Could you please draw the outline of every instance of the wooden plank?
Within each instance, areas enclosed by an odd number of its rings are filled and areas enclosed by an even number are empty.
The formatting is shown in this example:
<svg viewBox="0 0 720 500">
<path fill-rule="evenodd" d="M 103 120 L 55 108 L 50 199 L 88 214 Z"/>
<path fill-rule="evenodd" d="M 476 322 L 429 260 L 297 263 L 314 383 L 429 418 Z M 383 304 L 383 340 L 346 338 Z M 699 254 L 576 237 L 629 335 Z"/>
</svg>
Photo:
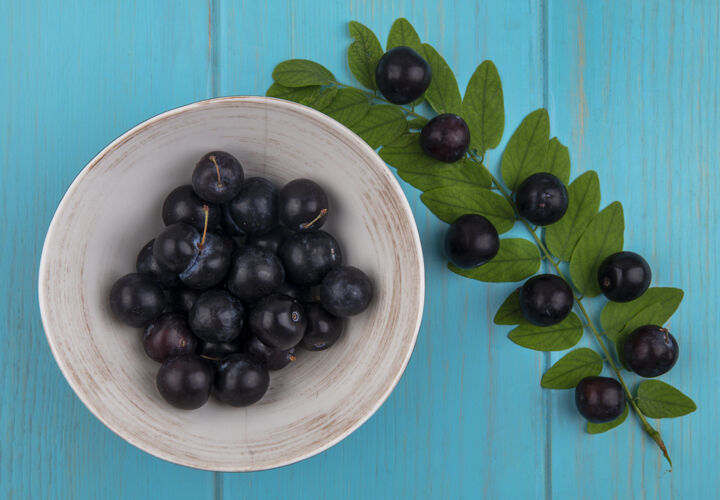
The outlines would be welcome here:
<svg viewBox="0 0 720 500">
<path fill-rule="evenodd" d="M 212 498 L 214 474 L 185 469 L 154 458 L 138 450 L 111 433 L 75 397 L 54 362 L 43 333 L 37 306 L 37 268 L 45 232 L 58 201 L 76 174 L 105 145 L 133 125 L 166 109 L 209 96 L 208 6 L 204 0 L 184 0 L 168 2 L 103 2 L 81 0 L 54 2 L 26 1 L 0 2 L 0 169 L 3 181 L 0 185 L 2 239 L 0 269 L 5 283 L 0 288 L 0 380 L 0 498 L 154 498 L 164 495 L 172 497 Z"/>
<path fill-rule="evenodd" d="M 560 391 L 552 394 L 552 495 L 559 498 L 714 498 L 720 485 L 716 472 L 720 450 L 717 431 L 718 398 L 714 385 L 720 377 L 720 367 L 716 361 L 720 342 L 714 331 L 720 317 L 716 302 L 720 291 L 717 260 L 720 208 L 717 199 L 720 177 L 718 167 L 720 127 L 719 108 L 720 11 L 717 2 L 618 2 L 549 2 L 549 107 L 552 129 L 570 148 L 574 176 L 590 168 L 599 172 L 604 204 L 620 199 L 626 214 L 625 248 L 645 254 L 653 270 L 655 284 L 682 287 L 686 293 L 683 304 L 668 324 L 680 344 L 680 359 L 674 370 L 661 378 L 693 396 L 700 410 L 688 417 L 663 421 L 659 426 L 676 466 L 671 474 L 653 442 L 643 432 L 632 415 L 622 427 L 600 436 L 586 435 L 572 403 L 572 391 Z M 639 378 L 628 376 L 634 384 Z"/>
<path fill-rule="evenodd" d="M 481 284 L 448 273 L 440 246 L 445 228 L 420 202 L 418 190 L 403 184 L 416 218 L 424 246 L 427 284 L 425 319 L 414 354 L 404 378 L 377 415 L 345 441 L 321 455 L 294 466 L 256 474 L 225 475 L 223 486 L 227 498 L 478 498 L 538 498 L 545 493 L 544 461 L 546 440 L 544 395 L 538 388 L 545 361 L 543 355 L 522 350 L 505 338 L 508 329 L 492 326 L 493 313 L 514 286 Z M 221 3 L 219 60 L 220 94 L 262 94 L 270 84 L 273 65 L 290 57 L 310 58 L 324 64 L 346 82 L 352 81 L 346 66 L 348 20 L 358 20 L 377 32 L 384 45 L 392 20 L 403 15 L 414 23 L 423 39 L 435 45 L 456 71 L 462 91 L 477 64 L 490 57 L 498 66 L 505 87 L 508 129 L 516 127 L 526 113 L 542 105 L 541 8 L 538 2 L 508 5 L 500 2 L 313 2 L 274 1 L 271 5 L 248 1 Z M 493 169 L 498 167 L 499 152 L 488 154 Z"/>
</svg>

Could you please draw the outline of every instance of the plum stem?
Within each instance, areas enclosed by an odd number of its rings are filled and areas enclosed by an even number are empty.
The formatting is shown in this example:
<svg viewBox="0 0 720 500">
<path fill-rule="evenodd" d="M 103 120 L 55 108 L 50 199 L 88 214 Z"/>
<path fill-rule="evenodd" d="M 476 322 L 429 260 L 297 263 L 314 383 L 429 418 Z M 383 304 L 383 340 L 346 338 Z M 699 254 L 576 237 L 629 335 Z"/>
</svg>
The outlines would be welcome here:
<svg viewBox="0 0 720 500">
<path fill-rule="evenodd" d="M 325 208 L 323 208 L 314 219 L 309 222 L 303 224 L 300 226 L 304 229 L 307 229 L 311 227 L 327 214 L 328 210 Z"/>
<path fill-rule="evenodd" d="M 202 252 L 206 239 L 208 229 L 209 221 L 209 206 L 206 204 L 203 205 L 204 217 L 204 227 L 202 237 L 200 242 L 198 245 L 199 252 Z"/>
<path fill-rule="evenodd" d="M 217 161 L 215 155 L 210 155 L 209 158 L 213 163 L 215 167 L 216 171 L 217 179 L 217 187 L 220 188 L 222 187 L 222 182 L 221 178 L 220 169 Z"/>
</svg>

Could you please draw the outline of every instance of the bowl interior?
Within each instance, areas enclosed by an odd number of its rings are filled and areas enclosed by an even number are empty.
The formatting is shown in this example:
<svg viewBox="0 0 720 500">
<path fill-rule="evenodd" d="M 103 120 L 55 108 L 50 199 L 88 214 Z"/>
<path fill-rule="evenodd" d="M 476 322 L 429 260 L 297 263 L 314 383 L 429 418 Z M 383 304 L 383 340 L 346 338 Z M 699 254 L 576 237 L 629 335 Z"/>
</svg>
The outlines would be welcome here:
<svg viewBox="0 0 720 500">
<path fill-rule="evenodd" d="M 401 375 L 413 349 L 421 317 L 424 292 L 422 256 L 414 220 L 400 188 L 379 157 L 352 132 L 316 111 L 284 101 L 258 97 L 233 97 L 200 102 L 155 117 L 122 136 L 96 157 L 76 179 L 58 208 L 46 238 L 40 270 L 40 303 L 46 334 L 58 364 L 78 396 L 113 431 L 140 448 L 162 458 L 185 465 L 212 470 L 241 471 L 259 470 L 291 463 L 326 449 L 360 426 L 385 400 Z M 158 365 L 142 353 L 141 332 L 114 321 L 107 302 L 109 288 L 118 277 L 133 270 L 137 251 L 161 229 L 160 207 L 167 193 L 177 185 L 188 184 L 194 164 L 205 152 L 217 149 L 229 151 L 241 161 L 248 177 L 261 174 L 280 185 L 299 176 L 314 179 L 328 191 L 332 210 L 326 226 L 342 244 L 345 262 L 363 268 L 372 278 L 377 292 L 367 313 L 349 319 L 342 339 L 330 351 L 315 353 L 304 352 L 286 369 L 272 373 L 270 390 L 260 402 L 246 409 L 230 408 L 211 399 L 203 408 L 191 412 L 173 409 L 160 398 L 154 383 Z"/>
</svg>

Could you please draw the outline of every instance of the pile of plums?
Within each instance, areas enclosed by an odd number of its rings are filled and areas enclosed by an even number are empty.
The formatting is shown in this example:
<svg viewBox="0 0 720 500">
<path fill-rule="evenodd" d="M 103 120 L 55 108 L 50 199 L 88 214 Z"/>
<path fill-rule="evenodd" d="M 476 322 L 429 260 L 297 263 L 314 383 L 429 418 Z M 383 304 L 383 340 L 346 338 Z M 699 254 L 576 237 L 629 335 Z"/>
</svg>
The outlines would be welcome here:
<svg viewBox="0 0 720 500">
<path fill-rule="evenodd" d="M 344 318 L 363 312 L 373 298 L 373 285 L 365 272 L 343 263 L 343 254 L 337 239 L 321 229 L 329 214 L 328 196 L 318 184 L 308 179 L 295 179 L 280 189 L 262 176 L 245 179 L 242 164 L 229 153 L 214 150 L 201 158 L 193 171 L 192 184 L 178 187 L 168 194 L 161 209 L 165 228 L 138 252 L 135 272 L 119 278 L 110 290 L 110 306 L 115 316 L 127 325 L 144 329 L 142 342 L 146 355 L 162 364 L 155 378 L 159 392 L 168 403 L 180 409 L 197 409 L 205 403 L 213 390 L 220 400 L 232 406 L 247 406 L 260 400 L 269 388 L 269 371 L 278 370 L 293 362 L 298 348 L 317 352 L 331 347 L 343 333 Z"/>
</svg>

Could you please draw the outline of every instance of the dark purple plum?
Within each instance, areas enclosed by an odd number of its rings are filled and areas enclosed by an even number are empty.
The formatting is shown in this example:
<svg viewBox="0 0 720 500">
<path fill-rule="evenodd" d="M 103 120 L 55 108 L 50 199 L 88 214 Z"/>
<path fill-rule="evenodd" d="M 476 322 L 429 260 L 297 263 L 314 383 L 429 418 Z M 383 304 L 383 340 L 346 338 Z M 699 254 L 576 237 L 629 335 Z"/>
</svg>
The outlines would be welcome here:
<svg viewBox="0 0 720 500">
<path fill-rule="evenodd" d="M 244 179 L 243 169 L 239 161 L 229 153 L 221 151 L 213 151 L 203 156 L 197 163 L 192 175 L 192 187 L 196 194 L 203 200 L 213 203 L 226 203 L 236 196 L 242 188 Z"/>
<path fill-rule="evenodd" d="M 395 104 L 409 104 L 422 96 L 429 86 L 432 78 L 431 68 L 427 61 L 411 48 L 406 46 L 398 46 L 387 51 L 380 59 L 377 65 L 375 75 L 375 81 L 380 91 L 387 100 Z"/>
<path fill-rule="evenodd" d="M 158 263 L 165 268 L 172 272 L 180 273 L 189 267 L 197 258 L 199 251 L 199 247 L 202 237 L 201 233 L 191 225 L 184 223 L 177 223 L 168 226 L 159 233 L 154 242 L 153 247 L 153 254 Z"/>
<path fill-rule="evenodd" d="M 566 187 L 558 177 L 548 173 L 537 173 L 530 176 L 521 183 L 517 190 L 516 197 L 516 205 L 519 214 L 532 223 L 541 226 L 547 226 L 560 220 L 568 209 L 569 197 Z"/>
<path fill-rule="evenodd" d="M 327 273 L 342 263 L 342 254 L 340 246 L 335 238 L 325 231 L 295 233 L 283 243 L 278 253 L 283 265 L 288 280 L 297 285 L 306 286 L 318 285 Z"/>
<path fill-rule="evenodd" d="M 165 299 L 163 291 L 157 283 L 146 274 L 132 273 L 122 277 L 115 282 L 110 290 L 109 299 L 110 307 L 117 319 L 130 326 L 137 327 L 144 327 L 161 314 L 165 306 Z"/>
<path fill-rule="evenodd" d="M 609 422 L 616 419 L 623 413 L 626 403 L 625 396 L 622 387 L 618 381 L 612 378 L 595 376 L 593 377 L 587 377 L 581 380 L 576 387 L 575 394 L 575 400 L 578 411 L 589 421 L 595 423 L 600 423 Z"/>
<path fill-rule="evenodd" d="M 237 250 L 233 258 L 233 262 L 227 280 L 227 288 L 237 297 L 246 302 L 253 302 L 273 292 L 281 285 L 285 278 L 283 267 L 278 257 L 272 252 L 255 247 L 246 246 Z"/>
<path fill-rule="evenodd" d="M 655 325 L 645 325 L 636 329 L 628 335 L 624 342 L 624 356 L 626 362 L 633 372 L 644 377 L 656 377 L 666 373 L 674 366 L 678 359 L 679 349 L 676 339 L 665 328 Z"/>
<path fill-rule="evenodd" d="M 325 310 L 336 316 L 345 317 L 362 313 L 369 305 L 373 296 L 373 285 L 368 276 L 358 268 L 351 266 L 340 266 L 335 268 L 324 277 L 320 287 L 320 301 Z"/>
<path fill-rule="evenodd" d="M 280 221 L 288 228 L 294 231 L 305 231 L 319 229 L 325 222 L 329 208 L 328 198 L 324 190 L 314 181 L 307 179 L 297 179 L 288 183 L 281 189 L 278 199 L 278 212 Z"/>
<path fill-rule="evenodd" d="M 307 350 L 314 351 L 324 350 L 332 346 L 338 339 L 342 333 L 344 325 L 342 318 L 335 316 L 326 311 L 319 303 L 306 303 L 304 307 L 307 319 L 307 326 L 305 334 L 299 346 Z"/>
<path fill-rule="evenodd" d="M 225 278 L 229 270 L 231 264 L 234 247 L 231 240 L 223 236 L 215 235 L 211 233 L 207 233 L 204 241 L 201 240 L 197 257 L 188 267 L 179 274 L 181 281 L 187 286 L 198 289 L 205 289 L 213 287 L 221 283 Z"/>
<path fill-rule="evenodd" d="M 192 332 L 184 315 L 177 313 L 163 313 L 150 324 L 146 327 L 143 338 L 143 346 L 146 353 L 151 359 L 159 362 L 163 362 L 172 357 L 195 352 L 198 345 L 198 339 Z"/>
<path fill-rule="evenodd" d="M 246 180 L 239 194 L 227 203 L 229 214 L 241 231 L 247 234 L 264 234 L 276 226 L 278 222 L 277 206 L 278 190 L 271 181 L 257 176 Z"/>
<path fill-rule="evenodd" d="M 520 289 L 519 298 L 521 312 L 526 320 L 535 325 L 542 326 L 548 326 L 556 324 L 562 321 L 570 314 L 574 301 L 572 291 L 566 282 L 557 275 L 549 274 L 541 274 L 533 277 L 526 281 Z"/>
<path fill-rule="evenodd" d="M 437 160 L 448 163 L 456 162 L 465 156 L 470 144 L 470 132 L 466 123 L 460 116 L 453 114 L 441 114 L 430 120 L 423 128 L 421 132 L 420 139 L 421 147 L 426 154 Z"/>
<path fill-rule="evenodd" d="M 176 312 L 184 314 L 188 314 L 201 292 L 182 285 L 164 290 L 166 302 L 165 312 Z"/>
<path fill-rule="evenodd" d="M 270 380 L 267 368 L 263 362 L 252 355 L 241 353 L 237 353 L 229 356 L 219 363 L 215 379 L 215 390 L 219 399 L 227 404 L 237 407 L 248 406 L 260 400 L 268 390 Z"/>
<path fill-rule="evenodd" d="M 173 406 L 180 409 L 191 410 L 199 408 L 205 404 L 209 397 L 214 379 L 214 371 L 210 362 L 195 354 L 184 354 L 165 361 L 158 371 L 156 379 L 157 388 L 164 399 Z"/>
<path fill-rule="evenodd" d="M 608 256 L 600 265 L 598 271 L 598 283 L 601 290 L 608 300 L 619 302 L 628 302 L 639 298 L 649 287 L 652 276 L 651 270 L 646 260 L 635 252 L 623 251 Z"/>
<path fill-rule="evenodd" d="M 212 342 L 221 342 L 230 341 L 241 335 L 243 328 L 245 311 L 242 303 L 225 290 L 209 290 L 199 296 L 189 314 L 189 323 L 192 330 L 200 339 Z"/>
<path fill-rule="evenodd" d="M 500 242 L 497 230 L 489 220 L 479 214 L 467 214 L 459 217 L 450 225 L 445 238 L 445 250 L 452 263 L 461 268 L 466 269 L 481 265 L 491 260 L 498 253 Z"/>
<path fill-rule="evenodd" d="M 292 349 L 302 340 L 307 324 L 304 310 L 300 303 L 288 296 L 275 294 L 264 297 L 252 306 L 249 317 L 250 332 L 257 337 L 264 343 L 269 346 L 284 350 Z"/>
</svg>

